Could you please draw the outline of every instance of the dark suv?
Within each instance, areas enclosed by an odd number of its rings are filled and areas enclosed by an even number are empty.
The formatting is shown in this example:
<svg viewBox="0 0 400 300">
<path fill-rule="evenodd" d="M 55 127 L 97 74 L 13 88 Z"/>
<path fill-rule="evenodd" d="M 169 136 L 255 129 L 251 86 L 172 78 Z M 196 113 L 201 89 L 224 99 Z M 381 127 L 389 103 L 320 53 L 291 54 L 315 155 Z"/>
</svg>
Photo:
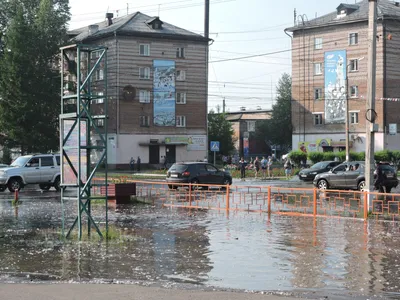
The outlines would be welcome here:
<svg viewBox="0 0 400 300">
<path fill-rule="evenodd" d="M 169 188 L 178 188 L 178 186 L 171 183 L 182 183 L 205 184 L 228 185 L 232 184 L 232 178 L 229 172 L 223 171 L 225 170 L 220 170 L 213 165 L 208 163 L 202 162 L 187 162 L 183 163 L 176 163 L 171 166 L 167 173 L 166 180 Z"/>
<path fill-rule="evenodd" d="M 340 162 L 334 161 L 322 161 L 315 164 L 309 168 L 301 170 L 298 175 L 301 180 L 306 181 L 313 181 L 316 175 L 322 173 L 327 172 L 334 168 L 335 167 L 340 164 Z"/>
<path fill-rule="evenodd" d="M 316 175 L 316 176 L 313 182 L 315 186 L 322 190 L 329 189 L 357 189 L 361 191 L 365 190 L 365 165 L 364 161 L 355 161 L 351 162 L 344 162 L 333 169 L 329 172 L 324 173 Z M 397 175 L 395 170 L 392 166 L 388 165 L 381 165 L 384 174 L 386 178 L 383 184 L 388 194 L 392 190 L 390 189 L 397 187 L 398 183 Z"/>
</svg>

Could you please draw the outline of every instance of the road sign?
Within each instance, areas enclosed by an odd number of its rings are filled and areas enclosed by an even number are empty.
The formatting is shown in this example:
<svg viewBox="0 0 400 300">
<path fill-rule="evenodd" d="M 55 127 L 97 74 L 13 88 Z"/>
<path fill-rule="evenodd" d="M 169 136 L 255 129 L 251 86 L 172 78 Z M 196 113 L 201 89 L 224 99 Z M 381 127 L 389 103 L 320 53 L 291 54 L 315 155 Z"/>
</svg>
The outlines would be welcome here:
<svg viewBox="0 0 400 300">
<path fill-rule="evenodd" d="M 214 152 L 218 152 L 220 149 L 220 142 L 218 141 L 211 141 L 210 144 L 210 150 Z"/>
</svg>

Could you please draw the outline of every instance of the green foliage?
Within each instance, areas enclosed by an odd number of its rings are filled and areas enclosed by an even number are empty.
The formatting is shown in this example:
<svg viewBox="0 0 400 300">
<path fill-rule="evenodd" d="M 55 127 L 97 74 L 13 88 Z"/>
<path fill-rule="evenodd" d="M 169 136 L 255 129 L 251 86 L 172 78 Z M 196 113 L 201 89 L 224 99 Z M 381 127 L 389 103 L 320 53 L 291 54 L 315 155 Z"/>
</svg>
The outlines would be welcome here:
<svg viewBox="0 0 400 300">
<path fill-rule="evenodd" d="M 353 161 L 364 161 L 365 159 L 365 152 L 350 152 L 350 160 Z"/>
<path fill-rule="evenodd" d="M 22 153 L 31 152 L 46 152 L 50 150 L 58 150 L 59 146 L 58 129 L 58 117 L 60 110 L 60 76 L 56 67 L 58 63 L 59 47 L 65 44 L 67 25 L 69 18 L 68 0 L 14 0 L 0 3 L 0 10 L 5 9 L 0 16 L 0 30 L 3 37 L 2 42 L 3 49 L 7 49 L 0 57 L 0 113 L 0 132 L 4 135 L 3 142 L 12 148 L 16 147 L 20 148 Z"/>
<path fill-rule="evenodd" d="M 333 161 L 335 159 L 336 155 L 336 153 L 332 152 L 323 152 L 323 160 L 326 161 Z"/>
<path fill-rule="evenodd" d="M 314 164 L 318 162 L 323 161 L 324 155 L 324 153 L 322 152 L 309 152 L 308 155 L 308 159 Z"/>
<path fill-rule="evenodd" d="M 220 141 L 220 150 L 218 154 L 223 155 L 229 155 L 233 152 L 234 148 L 234 142 L 232 124 L 226 119 L 226 115 L 223 113 L 215 113 L 211 110 L 208 116 L 208 141 Z"/>
<path fill-rule="evenodd" d="M 306 161 L 307 159 L 307 154 L 299 150 L 294 150 L 296 151 L 291 151 L 288 156 L 291 161 L 297 166 L 300 166 L 302 161 Z"/>
<path fill-rule="evenodd" d="M 378 151 L 374 153 L 374 159 L 377 161 L 391 161 L 391 151 L 387 150 L 381 150 L 383 151 Z"/>
<path fill-rule="evenodd" d="M 346 161 L 346 152 L 344 151 L 339 151 L 341 152 L 336 152 L 335 155 L 339 160 L 340 161 Z"/>
<path fill-rule="evenodd" d="M 12 159 L 11 154 L 11 150 L 7 147 L 3 147 L 3 151 L 2 162 L 4 164 L 11 164 Z"/>
<path fill-rule="evenodd" d="M 280 145 L 283 151 L 286 152 L 291 148 L 292 140 L 291 106 L 291 76 L 285 72 L 279 80 L 276 90 L 277 91 L 276 104 L 273 105 L 272 110 L 271 119 L 256 123 L 256 138 L 267 142 L 268 146 L 275 145 Z"/>
<path fill-rule="evenodd" d="M 398 168 L 400 165 L 400 151 L 398 150 L 393 150 L 395 151 L 391 151 L 391 160 Z"/>
</svg>

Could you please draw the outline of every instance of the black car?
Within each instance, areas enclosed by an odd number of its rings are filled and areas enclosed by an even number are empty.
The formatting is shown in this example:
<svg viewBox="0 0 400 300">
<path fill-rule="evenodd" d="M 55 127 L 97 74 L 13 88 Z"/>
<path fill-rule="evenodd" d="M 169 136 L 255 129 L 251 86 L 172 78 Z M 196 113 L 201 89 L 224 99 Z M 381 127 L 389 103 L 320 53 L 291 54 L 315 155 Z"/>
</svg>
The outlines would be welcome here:
<svg viewBox="0 0 400 300">
<path fill-rule="evenodd" d="M 364 161 L 354 161 L 352 162 L 344 162 L 336 167 L 330 172 L 320 174 L 316 176 L 313 182 L 315 186 L 322 190 L 329 189 L 352 189 L 357 190 L 364 191 L 366 187 L 365 184 L 365 165 Z M 384 186 L 387 193 L 390 193 L 391 189 L 397 187 L 398 183 L 397 175 L 395 170 L 392 166 L 388 165 L 381 165 L 384 176 L 385 174 L 385 179 L 382 185 Z"/>
<path fill-rule="evenodd" d="M 199 184 L 232 185 L 232 178 L 229 172 L 223 171 L 225 170 L 220 170 L 212 164 L 203 162 L 186 162 L 184 163 L 174 163 L 170 168 L 167 173 L 166 180 L 169 188 L 178 188 L 178 185 L 173 185 L 173 183 L 186 183 Z M 192 187 L 196 189 L 196 186 Z"/>
<path fill-rule="evenodd" d="M 323 161 L 317 163 L 310 167 L 311 168 L 301 170 L 298 175 L 301 180 L 308 181 L 313 181 L 316 175 L 321 173 L 328 172 L 335 167 L 341 163 L 337 161 Z"/>
</svg>

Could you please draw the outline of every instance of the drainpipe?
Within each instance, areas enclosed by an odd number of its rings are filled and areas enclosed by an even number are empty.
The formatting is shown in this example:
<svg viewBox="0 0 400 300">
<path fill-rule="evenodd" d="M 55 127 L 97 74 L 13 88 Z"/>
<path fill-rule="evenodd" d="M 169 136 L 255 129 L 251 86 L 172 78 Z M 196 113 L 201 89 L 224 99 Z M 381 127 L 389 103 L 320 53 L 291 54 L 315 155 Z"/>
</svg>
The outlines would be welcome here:
<svg viewBox="0 0 400 300">
<path fill-rule="evenodd" d="M 120 123 L 120 68 L 119 47 L 119 42 L 118 40 L 116 31 L 114 31 L 115 43 L 115 56 L 117 61 L 116 88 L 116 144 L 117 150 L 119 147 L 119 143 Z"/>
<path fill-rule="evenodd" d="M 387 68 L 386 70 L 387 65 L 386 64 L 387 60 L 386 51 L 387 47 L 386 34 L 386 26 L 384 18 L 384 16 L 382 16 L 383 37 L 383 98 L 387 98 L 387 81 L 386 83 L 387 77 Z M 386 148 L 387 136 L 386 134 L 387 132 L 387 127 L 388 125 L 386 124 L 387 120 L 387 104 L 385 99 L 383 102 L 383 150 L 387 149 Z"/>
</svg>

